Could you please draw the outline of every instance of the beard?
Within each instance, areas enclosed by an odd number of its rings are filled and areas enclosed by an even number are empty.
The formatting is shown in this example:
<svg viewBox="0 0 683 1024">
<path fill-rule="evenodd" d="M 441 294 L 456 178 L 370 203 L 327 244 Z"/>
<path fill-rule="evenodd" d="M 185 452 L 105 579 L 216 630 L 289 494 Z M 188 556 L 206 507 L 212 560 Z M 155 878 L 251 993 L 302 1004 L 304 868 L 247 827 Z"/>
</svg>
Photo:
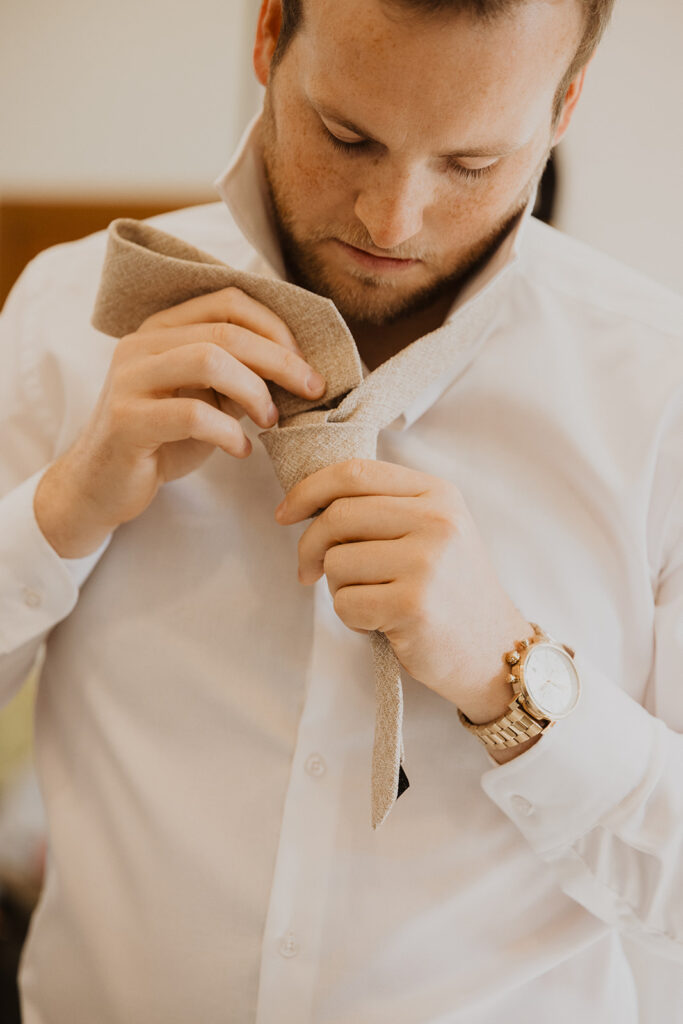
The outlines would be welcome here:
<svg viewBox="0 0 683 1024">
<path fill-rule="evenodd" d="M 431 281 L 407 291 L 402 284 L 364 268 L 348 269 L 344 275 L 335 274 L 319 251 L 321 243 L 334 239 L 360 249 L 373 250 L 377 248 L 361 221 L 345 226 L 322 224 L 308 231 L 305 238 L 300 237 L 291 200 L 278 164 L 274 115 L 267 95 L 262 118 L 261 133 L 265 177 L 273 221 L 278 237 L 289 280 L 301 287 L 332 300 L 346 322 L 361 326 L 387 326 L 430 309 L 448 296 L 453 302 L 464 286 L 483 268 L 517 224 L 536 190 L 551 151 L 549 147 L 541 163 L 504 216 L 463 254 L 455 267 Z M 416 258 L 428 263 L 439 254 L 416 250 L 414 241 L 385 254 L 397 258 Z"/>
</svg>

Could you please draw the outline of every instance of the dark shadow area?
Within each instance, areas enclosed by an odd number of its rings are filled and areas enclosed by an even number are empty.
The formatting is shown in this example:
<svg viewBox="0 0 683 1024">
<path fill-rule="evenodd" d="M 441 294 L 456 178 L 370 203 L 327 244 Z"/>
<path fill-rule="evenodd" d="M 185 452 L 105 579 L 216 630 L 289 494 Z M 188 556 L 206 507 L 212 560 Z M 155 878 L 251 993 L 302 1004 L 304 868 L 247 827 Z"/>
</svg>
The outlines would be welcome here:
<svg viewBox="0 0 683 1024">
<path fill-rule="evenodd" d="M 21 951 L 27 934 L 32 908 L 5 892 L 0 899 L 0 1021 L 4 1024 L 20 1024 L 21 1020 L 16 980 Z"/>
</svg>

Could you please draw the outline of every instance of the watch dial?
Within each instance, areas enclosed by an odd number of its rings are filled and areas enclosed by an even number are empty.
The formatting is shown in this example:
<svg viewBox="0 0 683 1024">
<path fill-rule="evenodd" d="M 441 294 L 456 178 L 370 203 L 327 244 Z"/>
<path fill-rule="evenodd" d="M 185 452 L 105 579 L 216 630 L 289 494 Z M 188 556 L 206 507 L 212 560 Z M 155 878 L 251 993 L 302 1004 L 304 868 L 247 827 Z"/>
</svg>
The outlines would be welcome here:
<svg viewBox="0 0 683 1024">
<path fill-rule="evenodd" d="M 575 706 L 578 700 L 580 686 L 577 672 L 571 658 L 563 651 L 544 643 L 531 647 L 524 663 L 524 681 L 529 695 L 540 711 L 553 719 L 567 715 Z"/>
</svg>

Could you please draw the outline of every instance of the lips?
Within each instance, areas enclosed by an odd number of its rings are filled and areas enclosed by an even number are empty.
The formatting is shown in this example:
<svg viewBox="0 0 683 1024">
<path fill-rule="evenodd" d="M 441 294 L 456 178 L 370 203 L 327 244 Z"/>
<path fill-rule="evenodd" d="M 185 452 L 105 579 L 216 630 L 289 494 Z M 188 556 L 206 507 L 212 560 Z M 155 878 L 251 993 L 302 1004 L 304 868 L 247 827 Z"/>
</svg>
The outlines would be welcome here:
<svg viewBox="0 0 683 1024">
<path fill-rule="evenodd" d="M 382 271 L 387 271 L 404 270 L 416 265 L 421 261 L 412 259 L 399 259 L 377 255 L 343 242 L 339 240 L 335 240 L 336 244 L 341 247 L 345 254 L 358 263 L 371 269 Z"/>
</svg>

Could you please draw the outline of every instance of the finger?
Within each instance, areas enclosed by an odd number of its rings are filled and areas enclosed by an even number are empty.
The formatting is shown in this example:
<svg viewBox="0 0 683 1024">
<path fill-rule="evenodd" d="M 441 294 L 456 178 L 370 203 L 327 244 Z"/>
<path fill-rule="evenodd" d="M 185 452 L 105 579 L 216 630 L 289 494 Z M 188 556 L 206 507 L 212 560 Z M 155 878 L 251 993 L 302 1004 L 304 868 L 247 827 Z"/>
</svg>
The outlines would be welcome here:
<svg viewBox="0 0 683 1024">
<path fill-rule="evenodd" d="M 140 331 L 156 330 L 161 327 L 180 326 L 201 323 L 221 322 L 239 325 L 255 333 L 269 338 L 303 357 L 301 350 L 287 324 L 270 309 L 238 288 L 231 286 L 202 296 L 196 297 L 157 313 L 146 319 L 140 327 Z"/>
<path fill-rule="evenodd" d="M 410 533 L 416 526 L 415 513 L 418 503 L 415 498 L 398 498 L 390 496 L 360 496 L 360 497 L 336 499 L 310 524 L 299 540 L 298 549 L 300 578 L 304 583 L 314 582 L 321 575 L 326 552 L 335 545 L 358 541 L 398 539 Z"/>
<path fill-rule="evenodd" d="M 235 419 L 240 420 L 247 414 L 245 409 L 233 400 L 218 392 L 213 392 L 216 398 L 218 408 L 225 413 L 234 417 Z"/>
<path fill-rule="evenodd" d="M 339 588 L 347 586 L 389 583 L 404 575 L 404 546 L 400 540 L 368 541 L 334 546 L 325 553 L 324 569 L 330 591 L 333 596 Z"/>
<path fill-rule="evenodd" d="M 134 404 L 127 419 L 128 431 L 136 446 L 153 452 L 163 444 L 192 438 L 221 448 L 235 457 L 243 458 L 250 454 L 252 446 L 238 422 L 203 400 L 190 398 L 166 398 L 144 401 Z"/>
<path fill-rule="evenodd" d="M 119 344 L 119 357 L 122 361 L 147 355 L 167 356 L 171 351 L 195 344 L 209 345 L 222 350 L 258 374 L 261 378 L 273 381 L 289 391 L 309 399 L 323 396 L 326 385 L 310 386 L 309 379 L 314 371 L 310 364 L 298 355 L 269 339 L 237 325 L 218 323 L 211 323 L 167 328 L 163 330 L 125 336 Z M 210 352 L 206 352 L 206 359 L 210 358 Z"/>
<path fill-rule="evenodd" d="M 346 496 L 377 495 L 417 497 L 425 493 L 434 483 L 434 478 L 415 470 L 392 463 L 374 460 L 352 459 L 323 468 L 310 475 L 294 486 L 276 512 L 278 521 L 282 523 L 293 523 L 313 515 L 318 509 L 325 508 L 335 499 Z"/>
<path fill-rule="evenodd" d="M 246 410 L 235 401 L 218 392 L 213 389 L 203 389 L 179 388 L 176 393 L 176 397 L 196 397 L 208 402 L 216 407 L 226 414 L 231 416 L 239 421 L 247 414 Z"/>
<path fill-rule="evenodd" d="M 346 586 L 339 589 L 334 596 L 333 603 L 336 614 L 348 628 L 365 631 L 379 630 L 385 632 L 391 629 L 395 618 L 392 610 L 398 599 L 400 591 L 399 584 L 393 582 L 379 584 Z"/>
<path fill-rule="evenodd" d="M 264 380 L 233 356 L 214 345 L 203 343 L 182 346 L 162 355 L 150 356 L 126 367 L 131 381 L 124 383 L 124 387 L 140 394 L 168 395 L 180 388 L 212 389 L 238 402 L 258 425 L 265 428 L 273 425 L 277 418 L 268 388 Z"/>
</svg>

